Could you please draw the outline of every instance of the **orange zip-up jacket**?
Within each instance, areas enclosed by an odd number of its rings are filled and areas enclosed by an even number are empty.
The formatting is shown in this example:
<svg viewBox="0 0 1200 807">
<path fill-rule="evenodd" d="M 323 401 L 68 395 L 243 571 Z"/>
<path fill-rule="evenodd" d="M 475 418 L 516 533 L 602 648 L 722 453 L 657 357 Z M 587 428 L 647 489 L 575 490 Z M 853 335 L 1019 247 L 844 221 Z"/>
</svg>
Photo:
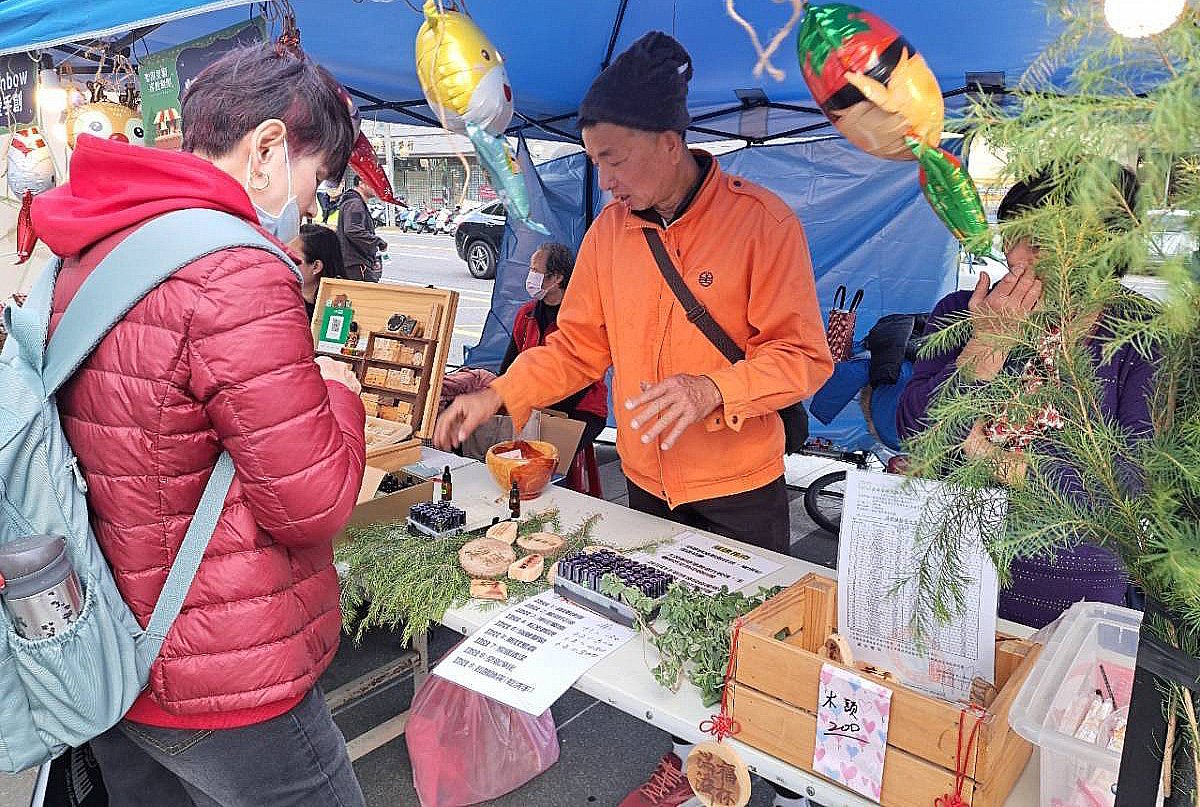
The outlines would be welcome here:
<svg viewBox="0 0 1200 807">
<path fill-rule="evenodd" d="M 810 396 L 830 377 L 833 366 L 818 305 L 810 256 L 801 226 L 791 209 L 770 192 L 736 176 L 724 174 L 714 159 L 690 207 L 659 233 L 690 290 L 748 357 L 732 366 L 688 318 L 659 271 L 641 229 L 656 226 L 615 202 L 606 207 L 586 233 L 558 318 L 558 330 L 541 346 L 522 352 L 510 369 L 492 384 L 516 422 L 523 425 L 534 407 L 549 405 L 601 378 L 611 364 L 614 368 L 613 399 L 617 422 L 617 444 L 624 472 L 634 484 L 675 506 L 752 490 L 768 484 L 783 474 L 784 429 L 777 410 Z M 645 446 L 630 425 L 633 413 L 623 404 L 641 394 L 641 382 L 655 383 L 679 373 L 708 376 L 720 390 L 724 404 L 705 420 L 690 427 L 668 452 L 660 448 L 661 439 Z"/>
</svg>

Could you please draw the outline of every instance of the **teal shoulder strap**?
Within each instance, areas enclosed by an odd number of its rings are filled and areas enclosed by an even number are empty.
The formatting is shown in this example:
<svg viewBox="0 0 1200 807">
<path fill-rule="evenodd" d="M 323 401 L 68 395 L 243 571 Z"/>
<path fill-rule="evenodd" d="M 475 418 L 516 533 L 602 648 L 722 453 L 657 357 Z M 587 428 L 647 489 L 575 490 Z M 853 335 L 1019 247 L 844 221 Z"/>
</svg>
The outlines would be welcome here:
<svg viewBox="0 0 1200 807">
<path fill-rule="evenodd" d="M 86 359 L 109 331 L 139 301 L 178 270 L 205 256 L 224 249 L 246 247 L 262 249 L 279 257 L 299 276 L 299 272 L 286 254 L 250 224 L 230 214 L 212 210 L 189 209 L 169 213 L 149 221 L 124 239 L 89 275 L 69 304 L 47 347 L 42 367 L 42 375 L 46 397 L 53 396 Z"/>
</svg>

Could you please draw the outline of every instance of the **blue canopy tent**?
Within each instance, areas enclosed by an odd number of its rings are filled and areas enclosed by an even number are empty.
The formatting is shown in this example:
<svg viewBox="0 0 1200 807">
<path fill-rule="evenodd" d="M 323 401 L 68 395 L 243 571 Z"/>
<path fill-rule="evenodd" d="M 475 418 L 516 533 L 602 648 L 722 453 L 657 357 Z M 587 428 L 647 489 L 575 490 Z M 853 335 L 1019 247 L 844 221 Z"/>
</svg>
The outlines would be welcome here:
<svg viewBox="0 0 1200 807">
<path fill-rule="evenodd" d="M 690 91 L 691 140 L 739 139 L 755 147 L 799 136 L 818 140 L 747 149 L 720 157 L 724 167 L 770 188 L 796 209 L 808 232 L 822 302 L 827 306 L 838 284 L 867 289 L 859 317 L 859 337 L 884 312 L 926 310 L 954 284 L 954 244 L 920 197 L 914 164 L 882 161 L 857 151 L 834 134 L 808 94 L 789 41 L 773 59 L 788 75 L 783 82 L 752 76 L 755 55 L 746 34 L 725 12 L 721 0 L 591 0 L 574 4 L 541 0 L 470 0 L 466 7 L 504 55 L 516 99 L 511 134 L 576 141 L 575 108 L 595 75 L 635 39 L 653 28 L 673 33 L 692 53 L 695 72 Z M 291 0 L 306 50 L 335 74 L 357 98 L 363 114 L 379 120 L 437 125 L 417 83 L 412 43 L 422 20 L 418 0 Z M 0 54 L 38 48 L 58 58 L 85 59 L 90 51 L 76 45 L 103 46 L 132 58 L 166 48 L 271 9 L 272 4 L 227 0 L 205 2 L 178 0 L 93 0 L 87 4 L 34 0 L 0 2 Z M 907 0 L 869 0 L 864 4 L 898 28 L 924 55 L 953 106 L 971 88 L 997 89 L 1014 80 L 1053 37 L 1040 0 L 911 3 Z M 529 171 L 536 211 L 548 219 L 558 239 L 576 244 L 602 202 L 585 159 L 578 155 L 540 167 L 541 181 Z M 527 231 L 509 230 L 496 283 L 491 316 L 471 362 L 482 366 L 500 361 L 514 309 L 525 300 L 522 279 L 534 243 Z M 770 0 L 738 0 L 736 9 L 766 37 L 786 21 L 790 7 Z M 861 423 L 836 431 L 844 441 L 863 433 Z"/>
</svg>

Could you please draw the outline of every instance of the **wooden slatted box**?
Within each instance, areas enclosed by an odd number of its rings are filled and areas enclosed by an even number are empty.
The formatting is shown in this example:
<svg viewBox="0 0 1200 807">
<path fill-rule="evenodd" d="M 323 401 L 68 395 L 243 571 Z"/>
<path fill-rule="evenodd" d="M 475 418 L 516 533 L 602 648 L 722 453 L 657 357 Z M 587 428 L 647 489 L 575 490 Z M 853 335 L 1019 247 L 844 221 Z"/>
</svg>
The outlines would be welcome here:
<svg viewBox="0 0 1200 807">
<path fill-rule="evenodd" d="M 742 729 L 735 739 L 812 772 L 820 670 L 829 661 L 817 653 L 837 625 L 836 582 L 811 573 L 749 614 L 739 634 L 735 679 L 731 684 L 731 708 Z M 929 807 L 943 794 L 953 793 L 961 707 L 928 696 L 899 684 L 873 679 L 893 692 L 881 802 L 886 807 Z M 1007 717 L 1013 701 L 1035 660 L 1040 645 L 1000 634 L 996 635 L 996 695 L 965 768 L 969 777 L 962 795 L 970 807 L 1002 807 L 1031 755 L 1032 746 L 1010 728 Z"/>
</svg>

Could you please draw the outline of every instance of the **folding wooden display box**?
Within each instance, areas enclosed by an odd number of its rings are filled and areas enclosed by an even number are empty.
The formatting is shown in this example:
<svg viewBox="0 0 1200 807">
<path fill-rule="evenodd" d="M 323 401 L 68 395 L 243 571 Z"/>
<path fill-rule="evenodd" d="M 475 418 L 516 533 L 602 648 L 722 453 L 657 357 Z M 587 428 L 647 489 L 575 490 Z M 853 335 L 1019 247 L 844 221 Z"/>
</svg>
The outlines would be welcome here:
<svg viewBox="0 0 1200 807">
<path fill-rule="evenodd" d="M 736 739 L 796 766 L 812 772 L 821 665 L 831 662 L 817 653 L 837 625 L 836 582 L 811 573 L 749 614 L 739 634 L 735 679 L 731 686 L 731 709 L 741 728 Z M 918 691 L 858 673 L 893 690 L 881 800 L 883 807 L 930 807 L 938 797 L 954 793 L 961 707 L 923 694 Z M 998 692 L 979 731 L 965 768 L 969 778 L 961 795 L 970 807 L 1001 807 L 1020 776 L 1033 748 L 1009 727 L 1008 716 L 1013 700 L 1033 665 L 1040 645 L 997 633 L 995 682 Z M 963 731 L 969 731 L 975 719 L 967 715 Z"/>
<path fill-rule="evenodd" d="M 378 415 L 406 418 L 413 431 L 410 439 L 392 442 L 368 452 L 368 464 L 390 470 L 420 461 L 421 440 L 431 439 L 437 416 L 438 402 L 452 336 L 458 300 L 457 291 L 390 283 L 373 283 L 336 279 L 321 279 L 312 325 L 315 346 L 320 342 L 319 333 L 326 302 L 344 294 L 353 309 L 353 322 L 358 324 L 359 346 L 366 351 L 359 356 L 317 352 L 351 364 L 361 383 L 371 369 L 375 381 L 382 371 L 406 371 L 414 377 L 412 385 L 363 384 L 363 392 L 378 397 Z M 419 336 L 388 331 L 388 322 L 396 315 L 415 319 L 419 325 Z"/>
</svg>

